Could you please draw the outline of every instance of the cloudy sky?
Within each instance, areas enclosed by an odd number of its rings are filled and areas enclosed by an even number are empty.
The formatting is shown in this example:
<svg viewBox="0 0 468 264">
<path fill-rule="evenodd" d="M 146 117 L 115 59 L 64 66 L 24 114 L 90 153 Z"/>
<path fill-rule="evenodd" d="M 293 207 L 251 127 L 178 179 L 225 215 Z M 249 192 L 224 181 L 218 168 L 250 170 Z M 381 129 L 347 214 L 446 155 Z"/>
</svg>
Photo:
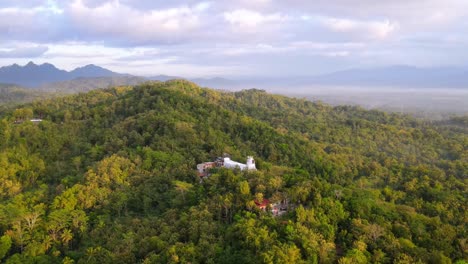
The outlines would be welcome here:
<svg viewBox="0 0 468 264">
<path fill-rule="evenodd" d="M 426 67 L 451 65 L 466 66 L 468 61 L 468 0 L 390 0 L 386 1 L 366 0 L 218 0 L 214 1 L 138 0 L 0 0 L 0 66 L 16 63 L 25 64 L 31 60 L 37 63 L 49 62 L 68 70 L 91 63 L 106 67 L 115 71 L 143 75 L 165 74 L 192 77 L 210 77 L 219 76 L 237 78 L 252 76 L 301 76 L 317 74 L 355 67 L 369 67 L 402 64 Z"/>
</svg>

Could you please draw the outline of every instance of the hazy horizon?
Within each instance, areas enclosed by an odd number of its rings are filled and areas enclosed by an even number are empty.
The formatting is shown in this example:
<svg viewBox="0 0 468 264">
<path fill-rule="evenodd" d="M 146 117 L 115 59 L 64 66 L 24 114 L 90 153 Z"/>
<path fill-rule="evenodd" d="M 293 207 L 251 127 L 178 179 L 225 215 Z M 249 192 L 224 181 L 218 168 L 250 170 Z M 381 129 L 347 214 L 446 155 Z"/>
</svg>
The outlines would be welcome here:
<svg viewBox="0 0 468 264">
<path fill-rule="evenodd" d="M 464 89 L 443 89 L 439 88 L 411 89 L 395 87 L 389 87 L 385 88 L 379 87 L 303 87 L 299 90 L 291 89 L 272 89 L 269 91 L 299 98 L 305 98 L 314 101 L 319 101 L 336 106 L 339 105 L 353 105 L 360 106 L 367 109 L 371 109 L 410 114 L 417 117 L 421 117 L 434 120 L 444 119 L 451 116 L 463 116 L 468 114 L 468 90 Z"/>
</svg>

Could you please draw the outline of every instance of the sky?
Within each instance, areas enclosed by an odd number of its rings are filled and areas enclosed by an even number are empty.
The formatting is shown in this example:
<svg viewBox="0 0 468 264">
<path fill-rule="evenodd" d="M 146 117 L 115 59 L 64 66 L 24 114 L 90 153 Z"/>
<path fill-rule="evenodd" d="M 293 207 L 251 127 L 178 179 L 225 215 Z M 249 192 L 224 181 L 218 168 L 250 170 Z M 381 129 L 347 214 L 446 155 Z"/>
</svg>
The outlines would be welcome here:
<svg viewBox="0 0 468 264">
<path fill-rule="evenodd" d="M 243 78 L 255 76 L 264 77 L 309 76 L 351 68 L 365 68 L 392 65 L 411 65 L 421 67 L 466 66 L 468 59 L 468 0 L 390 0 L 386 1 L 368 0 L 219 0 L 215 1 L 143 0 L 0 0 L 0 67 L 16 63 L 21 65 L 31 61 L 38 63 L 48 62 L 67 70 L 88 64 L 95 64 L 118 72 L 149 76 L 162 74 L 189 77 L 212 77 Z"/>
</svg>

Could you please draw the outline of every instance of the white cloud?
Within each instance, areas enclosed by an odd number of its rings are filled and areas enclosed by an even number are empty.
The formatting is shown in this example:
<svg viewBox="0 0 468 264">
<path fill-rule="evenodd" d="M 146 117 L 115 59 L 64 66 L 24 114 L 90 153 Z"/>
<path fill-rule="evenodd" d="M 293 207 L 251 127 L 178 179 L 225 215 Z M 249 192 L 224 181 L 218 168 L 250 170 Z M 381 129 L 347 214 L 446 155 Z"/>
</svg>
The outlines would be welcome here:
<svg viewBox="0 0 468 264">
<path fill-rule="evenodd" d="M 318 19 L 323 25 L 331 30 L 338 32 L 353 34 L 363 36 L 367 36 L 374 39 L 383 39 L 387 37 L 398 29 L 399 24 L 395 22 L 390 22 L 389 20 L 377 21 L 365 21 L 349 19 L 339 18 L 326 17 L 322 17 Z"/>
<path fill-rule="evenodd" d="M 69 12 L 76 27 L 84 34 L 92 33 L 95 37 L 110 38 L 118 41 L 134 43 L 155 42 L 173 42 L 182 39 L 191 35 L 191 32 L 201 26 L 200 14 L 209 8 L 209 3 L 201 3 L 193 7 L 183 5 L 166 9 L 140 10 L 121 3 L 117 0 L 107 2 L 95 7 L 90 7 L 85 5 L 82 0 L 75 0 L 69 7 Z"/>
<path fill-rule="evenodd" d="M 336 57 L 346 57 L 366 49 L 366 45 L 362 43 L 347 42 L 341 43 L 321 42 L 299 41 L 300 42 L 283 43 L 275 45 L 261 43 L 253 46 L 249 45 L 225 46 L 210 50 L 210 54 L 216 54 L 222 56 L 236 57 L 261 55 L 265 54 L 273 56 L 313 56 Z"/>
<path fill-rule="evenodd" d="M 223 16 L 225 20 L 230 24 L 236 26 L 248 28 L 254 28 L 260 25 L 268 23 L 274 23 L 281 22 L 287 20 L 287 16 L 280 14 L 281 13 L 263 14 L 255 11 L 244 9 L 239 9 L 229 12 L 224 12 Z"/>
<path fill-rule="evenodd" d="M 184 62 L 182 57 L 187 56 L 193 56 L 192 51 L 189 47 L 165 46 L 167 48 L 135 47 L 128 48 L 122 47 L 108 47 L 104 45 L 91 45 L 84 43 L 67 42 L 63 44 L 50 45 L 48 50 L 42 57 L 33 59 L 37 63 L 43 63 L 47 62 L 52 63 L 58 67 L 63 69 L 70 70 L 91 63 L 108 68 L 114 71 L 129 74 L 150 76 L 162 74 L 189 77 L 196 77 L 205 76 L 209 77 L 218 76 L 223 76 L 249 70 L 242 67 L 229 66 L 220 64 L 212 64 L 202 63 L 197 65 L 188 62 Z M 11 64 L 15 62 L 25 64 L 29 60 L 15 60 L 0 57 L 0 64 Z"/>
<path fill-rule="evenodd" d="M 48 0 L 46 6 L 42 7 L 46 12 L 50 12 L 54 14 L 63 14 L 64 10 L 61 8 L 59 6 L 55 0 Z"/>
<path fill-rule="evenodd" d="M 203 11 L 207 10 L 211 7 L 212 3 L 210 2 L 203 2 L 196 4 L 194 8 L 195 10 L 199 11 Z"/>
<path fill-rule="evenodd" d="M 345 57 L 350 55 L 350 52 L 348 51 L 335 51 L 333 52 L 327 52 L 323 53 L 324 56 L 333 57 Z"/>
<path fill-rule="evenodd" d="M 352 50 L 366 48 L 366 44 L 362 42 L 324 42 L 302 41 L 296 41 L 291 44 L 291 45 L 295 47 L 296 49 L 301 50 L 327 50 L 354 49 Z"/>
<path fill-rule="evenodd" d="M 17 7 L 10 7 L 0 8 L 0 15 L 29 15 L 46 14 L 62 14 L 64 10 L 58 7 L 58 6 L 55 1 L 51 0 L 48 0 L 46 4 L 44 5 L 39 5 L 32 7 L 27 8 Z"/>
<path fill-rule="evenodd" d="M 41 56 L 46 52 L 47 52 L 48 48 L 47 46 L 39 45 L 15 45 L 15 47 L 4 48 L 0 48 L 0 58 L 33 58 Z"/>
<path fill-rule="evenodd" d="M 45 5 L 41 5 L 27 8 L 21 7 L 11 6 L 0 8 L 0 40 L 7 41 L 23 40 L 28 41 L 35 41 L 39 39 L 54 39 L 58 33 L 58 29 L 61 25 L 56 22 L 56 18 L 60 16 L 62 11 L 50 1 Z"/>
<path fill-rule="evenodd" d="M 216 52 L 221 55 L 228 56 L 239 56 L 253 54 L 269 54 L 282 53 L 287 52 L 291 50 L 291 48 L 285 45 L 286 46 L 275 46 L 268 44 L 261 43 L 254 46 L 245 45 L 234 47 L 224 47 L 214 52 Z"/>
</svg>

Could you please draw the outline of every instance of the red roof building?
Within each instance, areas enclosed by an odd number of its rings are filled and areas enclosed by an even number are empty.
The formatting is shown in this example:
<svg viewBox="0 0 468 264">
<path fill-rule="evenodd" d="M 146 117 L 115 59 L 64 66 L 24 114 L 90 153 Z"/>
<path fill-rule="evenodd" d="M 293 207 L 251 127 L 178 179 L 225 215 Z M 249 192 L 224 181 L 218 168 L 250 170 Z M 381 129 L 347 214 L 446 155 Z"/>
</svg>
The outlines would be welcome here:
<svg viewBox="0 0 468 264">
<path fill-rule="evenodd" d="M 211 169 L 216 167 L 216 163 L 214 162 L 206 162 L 197 165 L 198 175 L 199 177 L 203 177 L 208 176 L 210 168 Z"/>
<path fill-rule="evenodd" d="M 266 210 L 270 204 L 269 200 L 268 199 L 264 199 L 262 200 L 264 201 L 260 202 L 256 200 L 254 201 L 257 207 L 262 210 L 265 211 L 266 211 Z"/>
</svg>

